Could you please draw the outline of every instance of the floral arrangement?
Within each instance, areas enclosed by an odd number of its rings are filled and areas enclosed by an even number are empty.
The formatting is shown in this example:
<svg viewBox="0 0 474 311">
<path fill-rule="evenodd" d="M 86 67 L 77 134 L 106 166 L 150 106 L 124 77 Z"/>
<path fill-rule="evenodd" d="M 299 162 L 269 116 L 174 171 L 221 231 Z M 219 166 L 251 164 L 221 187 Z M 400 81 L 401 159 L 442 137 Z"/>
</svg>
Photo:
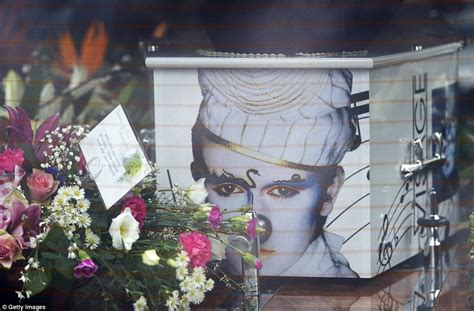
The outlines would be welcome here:
<svg viewBox="0 0 474 311">
<path fill-rule="evenodd" d="M 474 247 L 472 247 L 469 251 L 468 255 L 470 259 L 469 268 L 470 266 L 470 272 L 469 272 L 471 277 L 470 279 L 469 292 L 468 303 L 471 308 L 474 306 L 474 269 L 473 271 L 474 265 Z M 472 245 L 474 242 L 474 212 L 472 212 L 470 216 L 469 224 L 470 232 L 469 239 L 469 243 Z"/>
<path fill-rule="evenodd" d="M 214 260 L 221 259 L 225 247 L 230 247 L 225 236 L 232 235 L 244 235 L 253 240 L 261 230 L 252 216 L 250 205 L 235 211 L 228 211 L 206 202 L 207 193 L 203 178 L 187 188 L 174 187 L 168 191 L 158 191 L 154 179 L 159 170 L 153 164 L 153 171 L 113 207 L 105 210 L 95 185 L 88 172 L 78 143 L 88 134 L 88 127 L 76 125 L 59 126 L 59 114 L 54 114 L 36 126 L 22 108 L 5 106 L 7 116 L 0 123 L 0 267 L 10 270 L 13 265 L 21 267 L 22 286 L 17 292 L 19 299 L 26 299 L 52 286 L 71 292 L 71 303 L 85 309 L 89 302 L 95 309 L 121 308 L 126 305 L 135 310 L 157 309 L 166 305 L 169 310 L 185 310 L 202 302 L 206 293 L 213 289 L 215 277 L 225 281 L 226 285 L 240 285 L 226 276 Z M 235 249 L 249 265 L 261 268 L 261 262 L 251 254 Z"/>
</svg>

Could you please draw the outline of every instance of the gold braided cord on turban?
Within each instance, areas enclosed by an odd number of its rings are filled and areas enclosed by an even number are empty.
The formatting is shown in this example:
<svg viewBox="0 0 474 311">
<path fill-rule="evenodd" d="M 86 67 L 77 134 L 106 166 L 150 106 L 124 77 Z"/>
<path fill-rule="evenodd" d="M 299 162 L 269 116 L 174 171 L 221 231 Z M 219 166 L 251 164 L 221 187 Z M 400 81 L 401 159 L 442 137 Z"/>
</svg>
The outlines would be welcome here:
<svg viewBox="0 0 474 311">
<path fill-rule="evenodd" d="M 198 118 L 200 123 L 215 136 L 219 137 L 242 150 L 250 150 L 253 156 L 260 154 L 266 159 L 274 159 L 275 163 L 289 162 L 304 166 L 327 166 L 339 163 L 348 149 L 351 147 L 354 136 L 354 129 L 348 108 L 352 76 L 350 72 L 345 70 L 309 69 L 202 69 L 199 73 L 199 80 L 203 96 L 203 100 Z"/>
</svg>

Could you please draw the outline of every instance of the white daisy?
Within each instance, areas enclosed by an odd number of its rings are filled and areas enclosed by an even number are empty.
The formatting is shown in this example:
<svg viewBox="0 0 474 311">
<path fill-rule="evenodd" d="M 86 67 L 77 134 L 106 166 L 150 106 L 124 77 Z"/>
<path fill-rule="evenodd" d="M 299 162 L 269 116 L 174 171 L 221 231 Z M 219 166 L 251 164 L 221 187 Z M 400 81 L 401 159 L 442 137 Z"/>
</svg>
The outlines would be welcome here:
<svg viewBox="0 0 474 311">
<path fill-rule="evenodd" d="M 87 211 L 89 209 L 90 205 L 90 201 L 86 199 L 80 199 L 82 200 L 78 200 L 76 204 L 76 207 L 82 211 Z"/>
<path fill-rule="evenodd" d="M 72 188 L 71 186 L 71 194 L 72 198 L 77 199 L 75 200 L 80 200 L 84 199 L 84 189 L 82 189 L 77 186 L 73 186 Z"/>
<path fill-rule="evenodd" d="M 213 280 L 211 279 L 207 279 L 204 286 L 203 285 L 203 289 L 205 292 L 210 291 L 214 288 L 214 284 L 215 284 Z"/>
<path fill-rule="evenodd" d="M 184 296 L 187 296 L 190 302 L 194 304 L 200 304 L 204 299 L 204 293 L 200 290 L 195 288 L 191 288 L 190 291 Z"/>
<path fill-rule="evenodd" d="M 186 267 L 180 266 L 176 269 L 176 275 L 177 279 L 181 281 L 185 279 L 185 278 L 188 273 L 188 269 Z"/>
<path fill-rule="evenodd" d="M 195 288 L 200 288 L 204 286 L 206 281 L 206 278 L 204 273 L 204 269 L 201 267 L 195 267 L 191 276 L 192 280 L 193 283 Z"/>
<path fill-rule="evenodd" d="M 180 308 L 181 306 L 189 308 L 189 306 L 190 302 L 188 297 L 186 296 L 182 296 L 180 302 Z"/>
<path fill-rule="evenodd" d="M 78 226 L 83 228 L 87 228 L 90 227 L 91 221 L 91 219 L 88 213 L 83 213 L 79 216 L 78 221 Z"/>
<path fill-rule="evenodd" d="M 193 287 L 192 279 L 190 277 L 186 277 L 183 281 L 180 282 L 180 288 L 183 292 L 187 292 L 191 290 L 194 286 Z"/>
<path fill-rule="evenodd" d="M 176 258 L 176 262 L 179 268 L 180 267 L 187 267 L 188 264 L 190 260 L 186 251 L 182 250 L 177 256 Z"/>
<path fill-rule="evenodd" d="M 96 248 L 97 248 L 100 243 L 100 239 L 99 236 L 94 233 L 90 230 L 86 230 L 85 242 L 85 246 L 92 250 Z"/>
<path fill-rule="evenodd" d="M 178 298 L 174 293 L 178 291 L 173 291 L 173 295 L 169 296 L 167 301 L 166 302 L 166 306 L 168 306 L 169 310 L 175 310 L 177 308 L 178 302 Z"/>
<path fill-rule="evenodd" d="M 148 306 L 147 305 L 147 301 L 144 296 L 140 296 L 140 297 L 134 304 L 133 303 L 134 311 L 145 311 L 149 310 Z"/>
<path fill-rule="evenodd" d="M 58 194 L 55 198 L 54 200 L 54 204 L 60 205 L 64 205 L 66 203 L 67 199 L 67 197 L 66 196 L 62 194 Z"/>
</svg>

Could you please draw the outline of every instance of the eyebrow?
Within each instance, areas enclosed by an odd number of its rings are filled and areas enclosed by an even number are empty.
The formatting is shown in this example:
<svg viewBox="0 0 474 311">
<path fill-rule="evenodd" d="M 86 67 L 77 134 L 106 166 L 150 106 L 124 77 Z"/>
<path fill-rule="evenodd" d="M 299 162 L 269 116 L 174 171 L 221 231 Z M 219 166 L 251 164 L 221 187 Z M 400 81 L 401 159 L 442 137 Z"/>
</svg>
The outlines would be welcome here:
<svg viewBox="0 0 474 311">
<path fill-rule="evenodd" d="M 207 182 L 214 185 L 227 182 L 235 183 L 236 184 L 247 189 L 254 188 L 256 187 L 254 186 L 249 184 L 248 182 L 241 178 L 236 178 L 233 174 L 229 173 L 224 170 L 224 173 L 220 175 L 216 175 L 215 173 L 209 174 L 209 175 L 206 179 Z"/>
<path fill-rule="evenodd" d="M 294 174 L 291 179 L 287 180 L 273 180 L 271 184 L 264 186 L 267 187 L 271 185 L 280 185 L 298 187 L 306 188 L 311 186 L 315 184 L 317 182 L 317 178 L 315 177 L 311 177 L 307 179 L 296 179 L 294 178 Z"/>
</svg>

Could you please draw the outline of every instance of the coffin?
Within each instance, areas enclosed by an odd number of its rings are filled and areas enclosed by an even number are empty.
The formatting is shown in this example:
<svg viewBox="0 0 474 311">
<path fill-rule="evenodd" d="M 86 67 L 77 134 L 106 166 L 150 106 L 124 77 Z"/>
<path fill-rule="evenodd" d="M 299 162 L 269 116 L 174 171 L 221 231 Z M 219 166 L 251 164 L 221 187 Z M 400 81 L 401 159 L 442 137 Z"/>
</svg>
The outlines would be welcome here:
<svg viewBox="0 0 474 311">
<path fill-rule="evenodd" d="M 332 53 L 298 53 L 291 55 L 219 52 L 210 50 L 198 50 L 185 56 L 177 56 L 162 50 L 148 56 L 145 62 L 153 71 L 156 142 L 156 160 L 162 171 L 158 184 L 166 190 L 173 184 L 187 185 L 194 179 L 205 177 L 211 203 L 218 204 L 223 209 L 233 209 L 245 204 L 252 204 L 265 225 L 271 227 L 261 238 L 262 275 L 275 276 L 356 277 L 371 278 L 417 254 L 425 248 L 428 232 L 417 224 L 419 218 L 428 217 L 436 202 L 440 214 L 449 220 L 449 226 L 440 231 L 442 239 L 456 231 L 459 213 L 457 202 L 458 185 L 456 160 L 456 96 L 458 52 L 462 46 L 462 42 L 451 42 L 428 47 L 416 46 L 410 51 L 388 54 L 359 51 Z"/>
</svg>

